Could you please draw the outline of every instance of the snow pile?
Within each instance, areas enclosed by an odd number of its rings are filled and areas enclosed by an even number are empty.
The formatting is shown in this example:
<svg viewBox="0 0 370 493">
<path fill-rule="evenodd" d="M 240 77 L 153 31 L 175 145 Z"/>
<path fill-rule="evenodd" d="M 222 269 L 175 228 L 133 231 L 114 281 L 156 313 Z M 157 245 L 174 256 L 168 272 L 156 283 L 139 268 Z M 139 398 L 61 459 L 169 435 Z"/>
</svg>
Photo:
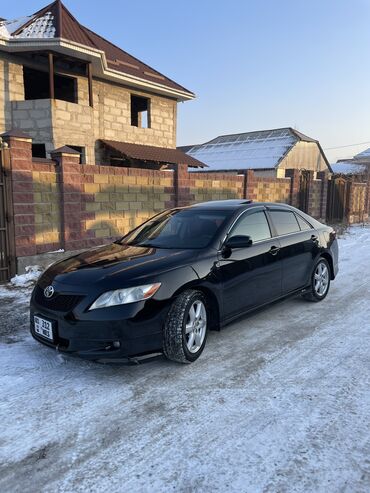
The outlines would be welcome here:
<svg viewBox="0 0 370 493">
<path fill-rule="evenodd" d="M 32 266 L 28 266 L 24 269 L 26 273 L 21 275 L 17 275 L 11 279 L 11 283 L 13 286 L 22 288 L 31 287 L 37 280 L 40 276 L 42 272 L 42 268 L 37 265 Z"/>
</svg>

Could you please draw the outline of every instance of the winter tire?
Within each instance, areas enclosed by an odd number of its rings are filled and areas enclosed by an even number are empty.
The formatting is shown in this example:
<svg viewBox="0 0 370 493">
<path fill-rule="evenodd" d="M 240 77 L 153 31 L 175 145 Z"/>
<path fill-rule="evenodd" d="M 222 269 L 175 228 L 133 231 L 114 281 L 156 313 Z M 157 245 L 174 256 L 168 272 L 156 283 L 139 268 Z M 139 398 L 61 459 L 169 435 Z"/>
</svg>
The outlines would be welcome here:
<svg viewBox="0 0 370 493">
<path fill-rule="evenodd" d="M 177 297 L 170 308 L 164 327 L 163 342 L 163 350 L 166 357 L 171 360 L 183 363 L 189 363 L 195 361 L 199 357 L 203 350 L 206 342 L 208 326 L 208 313 L 206 299 L 202 292 L 194 290 L 186 290 Z"/>
<path fill-rule="evenodd" d="M 326 259 L 320 258 L 316 264 L 311 277 L 311 282 L 309 290 L 304 294 L 304 298 L 310 301 L 317 302 L 322 301 L 327 295 L 329 291 L 330 285 L 330 268 L 329 264 Z"/>
</svg>

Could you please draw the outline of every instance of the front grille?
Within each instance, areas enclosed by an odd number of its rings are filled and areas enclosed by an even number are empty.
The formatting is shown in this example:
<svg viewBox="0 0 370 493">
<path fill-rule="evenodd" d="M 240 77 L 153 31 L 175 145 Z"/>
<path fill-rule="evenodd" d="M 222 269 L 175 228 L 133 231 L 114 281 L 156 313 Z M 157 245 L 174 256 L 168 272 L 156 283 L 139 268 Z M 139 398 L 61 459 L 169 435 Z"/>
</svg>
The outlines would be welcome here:
<svg viewBox="0 0 370 493">
<path fill-rule="evenodd" d="M 67 295 L 55 293 L 53 297 L 47 299 L 44 295 L 43 289 L 39 286 L 36 286 L 34 299 L 37 304 L 41 306 L 54 311 L 67 312 L 72 310 L 80 303 L 84 296 L 78 295 Z"/>
</svg>

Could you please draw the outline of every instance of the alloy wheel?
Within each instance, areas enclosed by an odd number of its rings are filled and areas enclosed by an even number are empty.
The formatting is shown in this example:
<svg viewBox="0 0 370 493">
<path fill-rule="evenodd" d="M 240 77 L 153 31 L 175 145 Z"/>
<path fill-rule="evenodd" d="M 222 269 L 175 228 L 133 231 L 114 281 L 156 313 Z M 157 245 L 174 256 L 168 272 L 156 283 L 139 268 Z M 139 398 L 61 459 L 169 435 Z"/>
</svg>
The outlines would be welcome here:
<svg viewBox="0 0 370 493">
<path fill-rule="evenodd" d="M 314 277 L 314 287 L 316 294 L 320 296 L 320 297 L 325 295 L 328 288 L 329 282 L 329 271 L 327 265 L 323 262 L 319 262 L 315 270 Z"/>
<path fill-rule="evenodd" d="M 206 333 L 207 325 L 207 314 L 205 306 L 203 302 L 197 299 L 192 305 L 189 310 L 186 324 L 185 329 L 185 339 L 188 351 L 194 354 L 201 348 L 204 341 Z"/>
</svg>

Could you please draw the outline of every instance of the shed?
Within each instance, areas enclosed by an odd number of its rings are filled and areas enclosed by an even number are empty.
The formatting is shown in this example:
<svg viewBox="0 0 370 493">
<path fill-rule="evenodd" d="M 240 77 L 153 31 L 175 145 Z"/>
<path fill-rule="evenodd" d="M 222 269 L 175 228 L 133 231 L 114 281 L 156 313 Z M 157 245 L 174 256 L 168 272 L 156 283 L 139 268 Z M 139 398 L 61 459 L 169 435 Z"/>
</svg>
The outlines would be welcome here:
<svg viewBox="0 0 370 493">
<path fill-rule="evenodd" d="M 330 165 L 318 141 L 301 133 L 293 128 L 288 127 L 278 129 L 266 130 L 219 136 L 212 140 L 203 144 L 190 146 L 182 146 L 178 148 L 192 157 L 208 165 L 208 171 L 220 171 L 237 172 L 247 169 L 253 169 L 257 176 L 285 176 L 285 169 L 295 168 L 316 171 L 325 171 L 332 172 Z"/>
</svg>

